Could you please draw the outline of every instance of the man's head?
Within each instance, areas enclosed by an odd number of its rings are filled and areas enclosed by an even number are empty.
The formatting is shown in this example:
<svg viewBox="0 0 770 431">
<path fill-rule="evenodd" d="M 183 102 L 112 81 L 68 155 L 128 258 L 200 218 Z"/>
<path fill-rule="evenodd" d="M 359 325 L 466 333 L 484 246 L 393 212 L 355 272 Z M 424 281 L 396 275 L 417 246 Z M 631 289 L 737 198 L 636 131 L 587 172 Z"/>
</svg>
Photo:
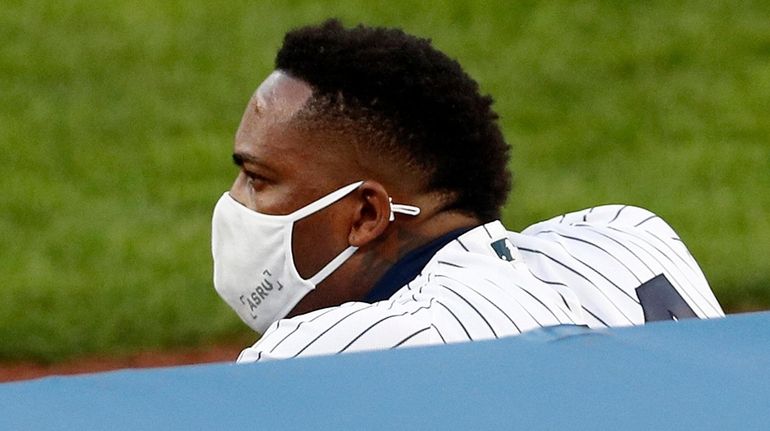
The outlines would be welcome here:
<svg viewBox="0 0 770 431">
<path fill-rule="evenodd" d="M 458 63 L 432 47 L 429 40 L 413 37 L 397 29 L 373 28 L 360 26 L 346 30 L 338 21 L 331 20 L 319 26 L 306 27 L 288 33 L 276 59 L 276 68 L 310 84 L 313 94 L 304 116 L 319 123 L 350 125 L 348 131 L 375 156 L 389 155 L 395 160 L 391 167 L 402 177 L 419 177 L 425 190 L 445 192 L 445 209 L 462 211 L 485 221 L 497 219 L 510 189 L 510 177 L 507 171 L 508 148 L 497 124 L 497 114 L 491 110 L 492 98 L 479 94 L 478 84 L 463 71 Z"/>
<path fill-rule="evenodd" d="M 491 110 L 492 98 L 479 94 L 477 84 L 463 72 L 458 63 L 431 47 L 430 42 L 393 29 L 358 27 L 347 29 L 333 19 L 318 26 L 303 27 L 288 33 L 276 59 L 276 70 L 260 86 L 249 103 L 236 136 L 234 160 L 242 169 L 229 194 L 236 200 L 254 211 L 275 215 L 288 214 L 347 184 L 362 180 L 363 184 L 348 196 L 295 224 L 292 243 L 294 264 L 302 278 L 309 278 L 350 244 L 360 250 L 297 305 L 294 314 L 362 298 L 382 274 L 406 252 L 449 231 L 496 219 L 510 188 L 510 175 L 507 169 L 508 149 L 497 124 L 497 115 Z M 399 216 L 390 222 L 390 200 L 420 207 L 422 211 L 418 217 Z"/>
</svg>

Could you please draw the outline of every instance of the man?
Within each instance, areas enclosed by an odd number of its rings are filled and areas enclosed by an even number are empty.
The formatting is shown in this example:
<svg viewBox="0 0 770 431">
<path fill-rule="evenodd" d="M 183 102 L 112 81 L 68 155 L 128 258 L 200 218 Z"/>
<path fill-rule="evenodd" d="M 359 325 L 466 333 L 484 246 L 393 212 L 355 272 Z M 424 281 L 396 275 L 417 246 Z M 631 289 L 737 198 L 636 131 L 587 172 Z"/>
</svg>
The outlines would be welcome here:
<svg viewBox="0 0 770 431">
<path fill-rule="evenodd" d="M 675 233 L 663 220 L 645 210 L 628 206 L 604 206 L 565 215 L 532 226 L 521 233 L 508 232 L 497 219 L 510 188 L 507 148 L 489 97 L 480 95 L 477 84 L 453 61 L 424 41 L 394 29 L 359 27 L 348 29 L 333 20 L 289 32 L 276 58 L 276 69 L 259 87 L 249 103 L 236 135 L 233 159 L 241 169 L 231 189 L 217 202 L 213 219 L 214 282 L 218 292 L 249 326 L 264 335 L 238 357 L 240 362 L 497 338 L 549 325 L 574 324 L 595 327 L 637 325 L 653 320 L 724 316 L 699 267 Z"/>
</svg>

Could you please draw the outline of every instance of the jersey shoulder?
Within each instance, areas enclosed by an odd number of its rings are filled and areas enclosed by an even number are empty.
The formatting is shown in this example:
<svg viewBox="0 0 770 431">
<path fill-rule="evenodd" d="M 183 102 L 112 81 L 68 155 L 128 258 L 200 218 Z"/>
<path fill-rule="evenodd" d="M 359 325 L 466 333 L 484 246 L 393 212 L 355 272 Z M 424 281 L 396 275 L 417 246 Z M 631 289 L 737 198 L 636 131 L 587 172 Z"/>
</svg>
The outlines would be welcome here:
<svg viewBox="0 0 770 431">
<path fill-rule="evenodd" d="M 534 224 L 522 231 L 520 235 L 546 240 L 557 245 L 561 249 L 576 249 L 578 244 L 584 249 L 594 252 L 601 250 L 605 256 L 614 259 L 613 249 L 624 249 L 645 247 L 655 250 L 655 254 L 660 254 L 665 259 L 673 258 L 690 266 L 698 267 L 693 257 L 679 236 L 667 222 L 656 214 L 646 209 L 629 205 L 604 205 L 565 214 Z M 654 256 L 641 251 L 642 260 L 654 260 Z M 599 248 L 597 243 L 608 243 L 607 251 Z M 584 246 L 588 245 L 594 246 L 593 250 Z"/>
<path fill-rule="evenodd" d="M 635 289 L 659 276 L 664 276 L 700 318 L 720 317 L 724 314 L 697 262 L 679 236 L 667 222 L 651 211 L 630 205 L 605 205 L 565 214 L 533 225 L 522 231 L 515 242 L 538 249 L 540 254 L 533 265 L 539 273 L 564 274 L 568 271 L 586 282 L 588 288 L 582 298 L 584 302 L 597 297 L 595 306 L 588 305 L 589 311 L 611 326 L 626 319 L 631 324 L 639 323 L 643 312 Z M 602 311 L 614 309 L 620 312 L 599 316 Z M 612 314 L 626 315 L 616 320 Z"/>
<path fill-rule="evenodd" d="M 560 215 L 532 225 L 524 230 L 522 235 L 545 226 L 562 225 L 567 226 L 585 224 L 596 226 L 633 227 L 638 228 L 642 226 L 646 229 L 651 229 L 669 234 L 676 235 L 674 231 L 668 223 L 652 211 L 632 205 L 626 205 L 612 204 L 593 207 Z"/>
</svg>

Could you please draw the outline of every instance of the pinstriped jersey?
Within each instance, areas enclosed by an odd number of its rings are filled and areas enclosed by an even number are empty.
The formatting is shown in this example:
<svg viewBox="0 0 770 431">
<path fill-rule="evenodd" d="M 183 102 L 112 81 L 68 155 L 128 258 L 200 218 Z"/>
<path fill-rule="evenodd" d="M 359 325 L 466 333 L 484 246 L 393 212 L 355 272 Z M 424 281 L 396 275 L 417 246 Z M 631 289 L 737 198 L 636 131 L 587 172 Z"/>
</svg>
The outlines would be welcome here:
<svg viewBox="0 0 770 431">
<path fill-rule="evenodd" d="M 240 362 L 480 340 L 511 336 L 540 327 L 564 324 L 586 325 L 593 328 L 639 325 L 651 320 L 720 317 L 724 314 L 697 263 L 677 235 L 665 221 L 647 210 L 629 206 L 609 205 L 563 215 L 531 226 L 520 233 L 508 232 L 498 220 L 468 231 L 439 250 L 418 275 L 387 300 L 372 303 L 352 302 L 275 322 L 255 345 L 244 350 L 238 358 Z"/>
</svg>

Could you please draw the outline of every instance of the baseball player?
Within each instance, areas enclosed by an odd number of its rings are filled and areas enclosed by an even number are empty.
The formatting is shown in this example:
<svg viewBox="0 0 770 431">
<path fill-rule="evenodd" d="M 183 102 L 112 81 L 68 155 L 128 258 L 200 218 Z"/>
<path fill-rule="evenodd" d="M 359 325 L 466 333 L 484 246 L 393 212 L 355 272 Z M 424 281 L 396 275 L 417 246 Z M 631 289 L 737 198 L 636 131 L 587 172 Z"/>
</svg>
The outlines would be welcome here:
<svg viewBox="0 0 770 431">
<path fill-rule="evenodd" d="M 237 358 L 241 362 L 500 338 L 545 326 L 567 324 L 601 327 L 639 325 L 649 321 L 723 317 L 722 311 L 699 267 L 675 232 L 660 218 L 644 209 L 622 205 L 607 205 L 567 214 L 534 225 L 519 233 L 507 231 L 498 219 L 509 190 L 508 151 L 489 97 L 479 94 L 478 86 L 455 62 L 423 40 L 398 30 L 360 26 L 348 29 L 333 20 L 288 32 L 276 59 L 276 69 L 259 87 L 247 107 L 236 135 L 233 158 L 240 170 L 232 188 L 217 201 L 213 217 L 214 286 L 220 295 L 261 338 Z"/>
</svg>

